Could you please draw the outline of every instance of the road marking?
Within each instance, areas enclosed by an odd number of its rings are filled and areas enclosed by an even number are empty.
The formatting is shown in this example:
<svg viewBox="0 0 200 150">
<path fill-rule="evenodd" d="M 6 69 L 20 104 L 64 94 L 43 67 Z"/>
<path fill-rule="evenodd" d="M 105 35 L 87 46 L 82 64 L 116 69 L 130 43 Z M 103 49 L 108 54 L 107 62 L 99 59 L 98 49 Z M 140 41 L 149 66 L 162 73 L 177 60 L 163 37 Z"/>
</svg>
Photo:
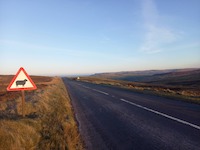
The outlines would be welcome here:
<svg viewBox="0 0 200 150">
<path fill-rule="evenodd" d="M 99 90 L 88 87 L 84 85 L 81 85 L 82 87 L 93 90 L 94 91 L 101 93 L 105 95 L 109 95 L 110 94 Z"/>
<path fill-rule="evenodd" d="M 88 89 L 90 89 L 92 88 L 82 85 L 81 86 Z"/>
<path fill-rule="evenodd" d="M 108 93 L 98 90 L 94 89 L 91 90 L 95 91 L 106 95 L 110 95 Z"/>
<path fill-rule="evenodd" d="M 119 99 L 122 101 L 130 104 L 143 109 L 154 113 L 167 118 L 178 122 L 183 124 L 188 125 L 199 130 L 200 130 L 200 126 L 193 124 L 183 120 L 179 119 L 163 113 L 157 111 L 143 106 L 132 102 L 128 101 L 124 99 Z"/>
<path fill-rule="evenodd" d="M 154 113 L 164 117 L 178 122 L 183 124 L 188 125 L 196 129 L 200 130 L 200 126 L 193 124 L 183 120 L 179 119 L 163 113 L 157 111 L 146 107 L 135 103 L 129 101 L 121 98 L 120 100 L 127 103 L 143 109 Z M 95 89 L 82 85 L 84 87 L 88 89 L 90 89 L 97 92 L 107 95 L 108 95 L 110 94 L 96 89 Z M 115 97 L 113 94 L 111 97 Z"/>
</svg>

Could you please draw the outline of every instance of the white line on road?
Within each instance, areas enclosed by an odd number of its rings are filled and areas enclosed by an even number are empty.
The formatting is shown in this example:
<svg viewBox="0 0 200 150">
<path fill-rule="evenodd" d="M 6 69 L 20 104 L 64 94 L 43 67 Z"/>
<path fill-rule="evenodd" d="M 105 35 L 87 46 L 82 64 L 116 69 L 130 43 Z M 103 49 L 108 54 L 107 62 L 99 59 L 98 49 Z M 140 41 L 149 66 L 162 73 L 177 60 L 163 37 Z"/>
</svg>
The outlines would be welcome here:
<svg viewBox="0 0 200 150">
<path fill-rule="evenodd" d="M 101 93 L 105 95 L 110 95 L 108 93 L 95 89 L 85 86 L 80 84 L 82 87 L 93 90 L 94 91 Z"/>
<path fill-rule="evenodd" d="M 108 93 L 98 90 L 94 89 L 91 90 L 95 91 L 106 95 L 110 95 Z"/>
<path fill-rule="evenodd" d="M 85 88 L 90 89 L 91 89 L 91 88 L 84 85 L 78 84 L 79 85 Z"/>
<path fill-rule="evenodd" d="M 85 88 L 90 89 L 92 89 L 86 86 L 81 85 Z"/>
<path fill-rule="evenodd" d="M 124 99 L 119 99 L 122 101 L 130 104 L 143 109 L 154 113 L 164 117 L 178 122 L 183 124 L 188 125 L 199 130 L 200 130 L 200 126 L 193 124 L 183 120 L 179 119 L 163 113 L 157 111 L 146 107 L 135 103 L 129 101 Z M 97 92 L 107 95 L 108 95 L 110 94 L 96 89 L 90 88 L 86 86 L 82 85 L 84 87 L 88 89 L 90 89 Z M 112 97 L 114 97 L 113 94 Z"/>
<path fill-rule="evenodd" d="M 178 122 L 181 123 L 186 124 L 184 125 L 188 125 L 192 127 L 200 130 L 200 126 L 193 124 L 183 120 L 179 119 L 163 113 L 157 111 L 146 107 L 142 106 L 138 104 L 136 104 L 132 102 L 128 101 L 124 99 L 119 99 L 122 101 L 130 104 L 143 109 L 154 113 L 167 118 Z"/>
</svg>

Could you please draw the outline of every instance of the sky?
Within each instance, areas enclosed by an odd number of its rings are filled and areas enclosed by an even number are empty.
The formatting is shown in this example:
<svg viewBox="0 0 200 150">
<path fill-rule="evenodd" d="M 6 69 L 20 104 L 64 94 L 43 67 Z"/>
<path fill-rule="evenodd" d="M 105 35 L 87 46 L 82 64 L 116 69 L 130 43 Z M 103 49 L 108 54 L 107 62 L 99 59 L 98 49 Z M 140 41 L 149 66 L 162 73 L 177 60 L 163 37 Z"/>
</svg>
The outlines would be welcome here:
<svg viewBox="0 0 200 150">
<path fill-rule="evenodd" d="M 200 0 L 56 0 L 0 0 L 0 74 L 15 74 L 20 67 L 24 67 L 28 74 L 37 75 L 68 75 L 89 74 L 105 72 L 131 71 L 142 70 L 170 69 L 185 68 L 200 68 Z"/>
</svg>

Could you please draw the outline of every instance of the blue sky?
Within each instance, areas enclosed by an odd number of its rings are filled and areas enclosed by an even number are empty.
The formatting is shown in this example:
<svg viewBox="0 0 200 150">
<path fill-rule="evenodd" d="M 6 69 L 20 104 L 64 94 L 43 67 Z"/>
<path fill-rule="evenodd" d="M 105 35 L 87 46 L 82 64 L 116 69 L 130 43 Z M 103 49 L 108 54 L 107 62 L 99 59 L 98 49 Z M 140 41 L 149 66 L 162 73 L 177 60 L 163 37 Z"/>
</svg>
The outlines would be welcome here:
<svg viewBox="0 0 200 150">
<path fill-rule="evenodd" d="M 0 0 L 0 74 L 15 74 L 20 67 L 24 67 L 29 74 L 40 75 L 59 75 L 88 74 L 102 72 L 128 71 L 141 70 L 161 69 L 182 68 L 200 68 L 200 0 L 101 0 L 61 0 L 57 1 L 49 0 Z"/>
</svg>

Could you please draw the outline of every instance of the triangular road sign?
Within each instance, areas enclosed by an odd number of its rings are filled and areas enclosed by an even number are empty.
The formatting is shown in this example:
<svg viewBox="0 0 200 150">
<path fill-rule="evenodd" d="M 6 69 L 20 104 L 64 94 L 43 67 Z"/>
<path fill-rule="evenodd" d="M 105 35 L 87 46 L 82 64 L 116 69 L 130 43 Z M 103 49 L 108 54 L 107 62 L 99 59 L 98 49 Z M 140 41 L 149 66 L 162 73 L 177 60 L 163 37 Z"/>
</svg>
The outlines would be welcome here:
<svg viewBox="0 0 200 150">
<path fill-rule="evenodd" d="M 38 88 L 36 86 L 30 77 L 26 72 L 24 69 L 24 68 L 21 67 L 18 71 L 16 75 L 14 77 L 10 83 L 7 88 L 8 91 L 26 90 L 34 90 Z"/>
</svg>

